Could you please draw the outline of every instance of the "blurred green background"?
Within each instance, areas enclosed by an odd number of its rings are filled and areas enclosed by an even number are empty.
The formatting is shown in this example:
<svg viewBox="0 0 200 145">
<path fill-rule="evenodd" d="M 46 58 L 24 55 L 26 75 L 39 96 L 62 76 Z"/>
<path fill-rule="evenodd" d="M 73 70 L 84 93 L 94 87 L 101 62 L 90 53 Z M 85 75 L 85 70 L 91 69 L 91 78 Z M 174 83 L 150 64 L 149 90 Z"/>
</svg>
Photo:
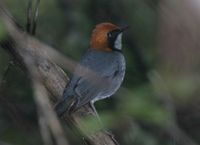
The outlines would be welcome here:
<svg viewBox="0 0 200 145">
<path fill-rule="evenodd" d="M 123 50 L 127 64 L 126 76 L 122 87 L 115 96 L 95 104 L 105 126 L 115 134 L 118 141 L 123 145 L 172 145 L 176 144 L 181 145 L 183 141 L 188 145 L 193 145 L 188 143 L 200 142 L 200 116 L 199 114 L 200 108 L 198 96 L 199 92 L 199 80 L 198 71 L 191 71 L 191 73 L 184 73 L 184 71 L 173 71 L 177 68 L 176 59 L 171 59 L 171 55 L 180 56 L 179 50 L 175 48 L 171 50 L 169 54 L 165 51 L 160 38 L 164 37 L 161 31 L 162 17 L 165 17 L 165 13 L 161 13 L 160 4 L 160 0 L 84 0 L 41 0 L 39 8 L 39 13 L 36 38 L 49 45 L 55 48 L 66 56 L 78 61 L 84 52 L 88 49 L 91 32 L 95 25 L 101 22 L 111 22 L 119 26 L 130 25 L 130 29 L 123 35 Z M 1 83 L 0 94 L 0 140 L 16 145 L 31 145 L 42 144 L 42 141 L 38 124 L 36 107 L 30 82 L 29 76 L 16 66 L 11 66 L 6 76 L 4 76 L 7 67 L 11 59 L 8 53 L 0 48 L 0 79 Z M 5 0 L 6 5 L 17 21 L 25 28 L 26 24 L 27 8 L 27 0 Z M 80 144 L 76 137 L 72 134 L 68 128 L 64 126 L 68 138 L 72 144 Z M 4 39 L 4 29 L 0 25 L 0 39 Z M 194 68 L 199 68 L 198 58 Z M 196 51 L 190 51 L 191 58 Z M 159 76 L 159 74 L 163 77 L 164 81 Z"/>
</svg>

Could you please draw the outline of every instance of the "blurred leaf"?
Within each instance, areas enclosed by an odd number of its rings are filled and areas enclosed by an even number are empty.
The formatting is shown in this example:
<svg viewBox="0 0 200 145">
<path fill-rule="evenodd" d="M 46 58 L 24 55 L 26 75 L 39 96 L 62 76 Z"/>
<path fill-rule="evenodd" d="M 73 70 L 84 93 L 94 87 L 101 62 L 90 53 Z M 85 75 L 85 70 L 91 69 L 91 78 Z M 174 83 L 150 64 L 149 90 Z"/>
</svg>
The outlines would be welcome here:
<svg viewBox="0 0 200 145">
<path fill-rule="evenodd" d="M 125 97 L 123 98 L 123 102 L 120 103 L 119 107 L 121 114 L 124 114 L 131 115 L 135 118 L 148 122 L 157 124 L 158 125 L 162 125 L 162 124 L 167 122 L 170 118 L 170 116 L 169 114 L 161 104 L 155 103 L 157 102 L 155 98 L 151 96 L 155 95 L 147 86 L 143 86 L 145 87 L 141 89 L 138 89 L 138 91 L 133 93 L 134 92 L 129 91 L 129 93 L 125 94 L 124 93 Z M 123 107 L 123 111 L 122 109 Z"/>
</svg>

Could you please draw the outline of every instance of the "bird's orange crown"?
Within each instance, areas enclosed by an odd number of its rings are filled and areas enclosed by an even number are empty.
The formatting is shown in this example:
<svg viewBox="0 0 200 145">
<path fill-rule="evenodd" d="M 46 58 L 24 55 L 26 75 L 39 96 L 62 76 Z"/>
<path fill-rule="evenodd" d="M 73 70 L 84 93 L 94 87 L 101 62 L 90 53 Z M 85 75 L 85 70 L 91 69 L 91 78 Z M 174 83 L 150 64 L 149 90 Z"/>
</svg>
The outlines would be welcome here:
<svg viewBox="0 0 200 145">
<path fill-rule="evenodd" d="M 112 49 L 108 47 L 107 33 L 113 30 L 118 29 L 119 29 L 119 27 L 113 24 L 109 23 L 101 23 L 97 25 L 96 26 L 92 33 L 90 44 L 90 48 L 92 49 L 106 51 L 112 51 Z"/>
</svg>

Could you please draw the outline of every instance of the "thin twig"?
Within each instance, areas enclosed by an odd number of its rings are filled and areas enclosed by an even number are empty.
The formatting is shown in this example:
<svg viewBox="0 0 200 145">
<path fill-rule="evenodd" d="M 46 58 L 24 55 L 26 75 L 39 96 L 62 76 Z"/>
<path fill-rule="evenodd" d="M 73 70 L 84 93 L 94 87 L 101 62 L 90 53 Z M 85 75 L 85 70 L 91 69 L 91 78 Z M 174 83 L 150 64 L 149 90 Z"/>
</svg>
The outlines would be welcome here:
<svg viewBox="0 0 200 145">
<path fill-rule="evenodd" d="M 37 26 L 37 23 L 39 11 L 39 6 L 40 0 L 37 0 L 36 2 L 36 6 L 33 18 L 33 24 L 32 31 L 32 35 L 35 35 Z"/>
<path fill-rule="evenodd" d="M 37 0 L 34 6 L 33 1 L 34 0 L 29 0 L 27 8 L 27 23 L 26 28 L 28 33 L 32 35 L 35 35 L 36 31 L 38 17 L 39 9 L 40 0 Z"/>
</svg>

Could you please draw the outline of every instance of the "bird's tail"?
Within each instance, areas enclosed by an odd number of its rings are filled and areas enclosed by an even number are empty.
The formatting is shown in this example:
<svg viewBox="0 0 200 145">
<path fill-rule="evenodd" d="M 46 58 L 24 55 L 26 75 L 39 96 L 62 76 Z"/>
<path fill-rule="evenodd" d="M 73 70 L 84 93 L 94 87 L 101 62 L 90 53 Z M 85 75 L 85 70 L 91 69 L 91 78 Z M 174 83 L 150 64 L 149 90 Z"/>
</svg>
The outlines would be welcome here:
<svg viewBox="0 0 200 145">
<path fill-rule="evenodd" d="M 73 106 L 75 106 L 76 102 L 75 98 L 72 96 L 68 96 L 68 97 L 61 99 L 63 100 L 57 101 L 59 102 L 55 105 L 54 109 L 59 117 L 61 117 L 67 110 L 68 113 L 72 112 L 70 111 L 73 110 Z"/>
</svg>

